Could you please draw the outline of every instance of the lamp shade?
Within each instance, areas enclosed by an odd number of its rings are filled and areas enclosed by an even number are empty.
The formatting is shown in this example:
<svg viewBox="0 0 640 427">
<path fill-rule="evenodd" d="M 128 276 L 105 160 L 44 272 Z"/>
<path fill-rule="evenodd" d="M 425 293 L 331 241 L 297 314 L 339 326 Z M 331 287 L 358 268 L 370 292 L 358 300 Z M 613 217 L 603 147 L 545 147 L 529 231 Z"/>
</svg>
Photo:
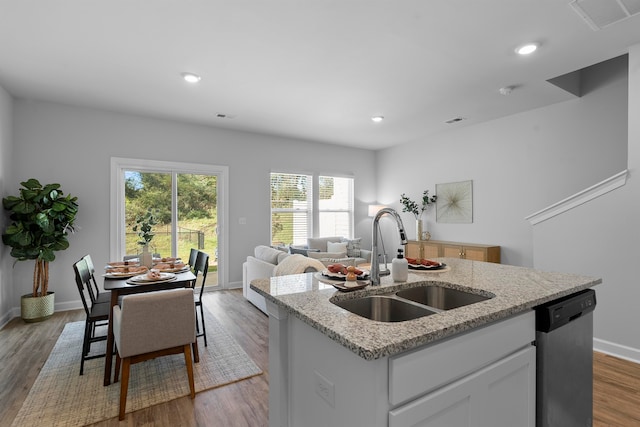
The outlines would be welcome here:
<svg viewBox="0 0 640 427">
<path fill-rule="evenodd" d="M 370 217 L 374 217 L 377 213 L 380 210 L 386 207 L 386 205 L 375 205 L 371 204 L 373 205 L 368 205 L 368 216 Z"/>
</svg>

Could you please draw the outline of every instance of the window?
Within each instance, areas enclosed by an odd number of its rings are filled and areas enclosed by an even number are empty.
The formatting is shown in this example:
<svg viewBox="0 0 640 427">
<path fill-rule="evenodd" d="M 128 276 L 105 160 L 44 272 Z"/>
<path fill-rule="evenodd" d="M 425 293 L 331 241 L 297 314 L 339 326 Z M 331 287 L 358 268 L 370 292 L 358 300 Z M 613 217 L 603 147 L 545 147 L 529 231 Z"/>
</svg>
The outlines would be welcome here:
<svg viewBox="0 0 640 427">
<path fill-rule="evenodd" d="M 222 166 L 195 165 L 183 163 L 112 158 L 112 212 L 111 255 L 112 259 L 119 259 L 124 255 L 138 253 L 137 236 L 131 229 L 135 218 L 149 208 L 153 210 L 159 222 L 154 228 L 155 235 L 151 245 L 153 251 L 164 256 L 177 256 L 187 261 L 191 248 L 198 248 L 210 254 L 207 284 L 212 285 L 227 282 L 223 279 L 226 233 L 222 233 L 227 203 L 226 196 L 227 168 Z"/>
<path fill-rule="evenodd" d="M 312 235 L 312 177 L 308 175 L 302 175 L 279 173 L 271 173 L 271 237 L 272 244 L 306 244 L 307 236 Z"/>
<path fill-rule="evenodd" d="M 328 236 L 337 236 L 352 237 L 353 233 L 353 178 L 319 176 L 319 200 L 318 204 L 319 216 L 319 237 Z"/>
<path fill-rule="evenodd" d="M 284 244 L 306 244 L 307 238 L 313 236 L 339 236 L 352 237 L 354 220 L 353 215 L 353 178 L 324 176 L 315 177 L 311 175 L 282 173 L 271 173 L 270 185 L 271 189 L 271 241 L 273 245 Z"/>
</svg>

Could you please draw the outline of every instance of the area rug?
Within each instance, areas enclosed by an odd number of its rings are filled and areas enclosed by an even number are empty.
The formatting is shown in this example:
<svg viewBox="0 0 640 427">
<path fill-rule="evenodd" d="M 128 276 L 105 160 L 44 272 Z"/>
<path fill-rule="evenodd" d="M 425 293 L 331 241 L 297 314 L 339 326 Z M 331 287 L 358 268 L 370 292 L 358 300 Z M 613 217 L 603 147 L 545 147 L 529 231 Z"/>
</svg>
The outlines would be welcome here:
<svg viewBox="0 0 640 427">
<path fill-rule="evenodd" d="M 79 376 L 80 358 L 84 326 L 84 322 L 67 323 L 44 365 L 12 425 L 16 427 L 41 426 L 82 426 L 118 416 L 120 383 L 113 383 L 108 387 L 103 387 L 104 357 L 85 361 L 84 375 Z M 199 339 L 200 362 L 193 365 L 196 392 L 219 387 L 258 375 L 263 373 L 239 345 L 224 329 L 214 316 L 206 312 L 208 347 Z M 130 379 L 126 411 L 131 412 L 188 395 L 189 389 L 184 358 L 182 354 L 158 358 L 131 366 Z M 95 344 L 91 347 L 100 347 Z"/>
</svg>

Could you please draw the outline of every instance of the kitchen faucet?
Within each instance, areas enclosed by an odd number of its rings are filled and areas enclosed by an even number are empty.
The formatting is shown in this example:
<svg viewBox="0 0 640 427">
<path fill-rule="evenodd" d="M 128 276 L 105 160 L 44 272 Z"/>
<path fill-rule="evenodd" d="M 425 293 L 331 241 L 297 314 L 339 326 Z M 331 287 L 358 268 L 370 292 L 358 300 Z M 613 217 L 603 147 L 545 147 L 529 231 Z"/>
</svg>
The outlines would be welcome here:
<svg viewBox="0 0 640 427">
<path fill-rule="evenodd" d="M 372 225 L 372 248 L 371 261 L 372 259 L 370 274 L 370 281 L 372 285 L 380 285 L 380 268 L 378 260 L 378 224 L 381 217 L 386 214 L 390 215 L 395 219 L 400 236 L 401 244 L 405 245 L 407 241 L 403 223 L 398 213 L 394 209 L 386 207 L 380 210 L 375 215 Z"/>
</svg>

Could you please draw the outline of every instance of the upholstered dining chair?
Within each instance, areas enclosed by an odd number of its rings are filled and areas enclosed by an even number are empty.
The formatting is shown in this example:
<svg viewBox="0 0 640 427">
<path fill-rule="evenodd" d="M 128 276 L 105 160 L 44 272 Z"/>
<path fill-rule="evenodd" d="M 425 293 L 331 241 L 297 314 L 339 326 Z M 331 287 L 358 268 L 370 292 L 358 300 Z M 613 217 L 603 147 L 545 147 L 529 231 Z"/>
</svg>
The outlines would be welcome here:
<svg viewBox="0 0 640 427">
<path fill-rule="evenodd" d="M 96 336 L 96 326 L 106 325 L 109 318 L 109 308 L 110 304 L 102 304 L 94 303 L 85 297 L 85 288 L 87 288 L 87 293 L 91 294 L 91 275 L 86 261 L 83 257 L 73 265 L 76 283 L 86 316 L 80 370 L 80 375 L 83 375 L 84 365 L 84 361 L 105 356 L 104 353 L 89 356 L 92 343 L 100 341 L 106 340 L 107 336 L 103 335 Z"/>
<path fill-rule="evenodd" d="M 130 365 L 162 356 L 183 353 L 186 366 L 191 398 L 195 398 L 191 345 L 196 343 L 195 330 L 195 314 L 192 289 L 185 289 L 159 291 L 123 296 L 122 306 L 113 306 L 113 329 L 117 352 L 116 357 L 115 378 L 117 382 L 122 365 L 122 377 L 120 391 L 119 419 L 124 420 L 130 370 Z"/>
<path fill-rule="evenodd" d="M 196 311 L 196 327 L 197 337 L 203 337 L 205 346 L 207 348 L 207 341 L 205 325 L 204 312 L 202 301 L 202 299 L 208 271 L 209 256 L 206 252 L 198 251 L 194 268 L 194 272 L 196 279 L 194 282 L 194 299 Z M 200 312 L 200 316 L 198 316 L 198 307 Z"/>
</svg>

